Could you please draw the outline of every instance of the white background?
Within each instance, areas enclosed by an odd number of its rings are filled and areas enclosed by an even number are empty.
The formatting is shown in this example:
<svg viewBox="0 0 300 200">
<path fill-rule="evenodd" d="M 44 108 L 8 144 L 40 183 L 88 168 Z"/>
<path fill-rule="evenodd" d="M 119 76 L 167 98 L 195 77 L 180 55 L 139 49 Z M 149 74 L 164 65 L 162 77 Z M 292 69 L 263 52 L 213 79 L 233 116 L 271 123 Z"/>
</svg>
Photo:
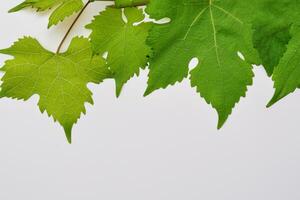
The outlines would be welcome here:
<svg viewBox="0 0 300 200">
<path fill-rule="evenodd" d="M 100 200 L 237 200 L 300 200 L 300 135 L 299 130 L 300 96 L 299 91 L 269 109 L 264 108 L 273 93 L 272 83 L 261 68 L 255 67 L 254 86 L 250 87 L 246 98 L 241 100 L 222 130 L 216 131 L 217 116 L 214 110 L 203 101 L 187 81 L 165 90 L 156 92 L 147 98 L 142 97 L 146 85 L 147 71 L 143 72 L 139 78 L 135 78 L 127 84 L 120 98 L 115 98 L 113 80 L 100 85 L 89 85 L 94 94 L 95 106 L 87 106 L 88 114 L 82 118 L 74 128 L 72 145 L 67 144 L 62 128 L 45 115 L 41 115 L 36 105 L 38 100 L 37 95 L 26 102 L 4 99 L 0 103 L 0 199 L 7 200 Z M 8 14 L 7 10 L 20 2 L 19 0 L 0 1 L 0 48 L 5 48 L 24 35 L 30 35 L 37 38 L 47 49 L 55 50 L 72 18 L 49 30 L 46 29 L 48 13 L 36 14 L 29 9 L 15 14 Z M 103 7 L 104 3 L 94 3 L 87 10 L 72 33 L 88 35 L 88 31 L 84 30 L 83 25 L 88 23 Z M 1 66 L 9 56 L 0 55 Z"/>
</svg>

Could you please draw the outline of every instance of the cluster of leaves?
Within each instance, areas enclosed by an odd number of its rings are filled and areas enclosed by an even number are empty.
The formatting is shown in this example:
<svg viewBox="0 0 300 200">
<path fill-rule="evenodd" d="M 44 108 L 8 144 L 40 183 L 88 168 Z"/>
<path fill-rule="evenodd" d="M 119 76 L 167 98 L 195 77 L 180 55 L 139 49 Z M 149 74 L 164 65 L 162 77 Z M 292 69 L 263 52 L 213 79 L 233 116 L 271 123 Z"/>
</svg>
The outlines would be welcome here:
<svg viewBox="0 0 300 200">
<path fill-rule="evenodd" d="M 14 59 L 8 60 L 2 68 L 3 74 L 0 96 L 26 100 L 35 94 L 40 95 L 39 106 L 41 112 L 45 111 L 64 127 L 67 138 L 71 143 L 71 131 L 81 114 L 85 112 L 85 102 L 93 103 L 92 95 L 86 85 L 91 82 L 98 84 L 107 79 L 114 79 L 116 84 L 116 96 L 120 95 L 122 88 L 131 77 L 138 75 L 140 70 L 149 67 L 149 81 L 144 95 L 148 95 L 158 89 L 167 87 L 190 77 L 191 86 L 196 88 L 197 92 L 217 111 L 219 118 L 218 128 L 222 127 L 237 102 L 246 95 L 247 87 L 252 84 L 253 75 L 252 64 L 263 65 L 267 73 L 274 81 L 275 93 L 268 106 L 272 105 L 297 89 L 300 85 L 300 0 L 243 0 L 149 0 L 115 0 L 115 6 L 108 7 L 96 17 L 85 27 L 91 30 L 90 38 L 74 37 L 67 51 L 63 53 L 58 52 L 52 53 L 43 48 L 36 39 L 25 37 L 14 44 L 9 48 L 1 50 L 0 53 L 11 55 Z M 55 25 L 74 13 L 79 12 L 78 18 L 87 5 L 97 0 L 90 0 L 85 4 L 80 0 L 27 0 L 11 10 L 11 12 L 18 11 L 26 7 L 32 7 L 39 11 L 54 8 L 49 20 L 48 28 Z M 194 69 L 189 70 L 188 64 L 194 57 L 200 61 Z M 153 22 L 145 22 L 146 12 Z M 164 23 L 158 23 L 162 19 L 169 19 Z M 107 57 L 102 57 L 107 52 Z"/>
</svg>

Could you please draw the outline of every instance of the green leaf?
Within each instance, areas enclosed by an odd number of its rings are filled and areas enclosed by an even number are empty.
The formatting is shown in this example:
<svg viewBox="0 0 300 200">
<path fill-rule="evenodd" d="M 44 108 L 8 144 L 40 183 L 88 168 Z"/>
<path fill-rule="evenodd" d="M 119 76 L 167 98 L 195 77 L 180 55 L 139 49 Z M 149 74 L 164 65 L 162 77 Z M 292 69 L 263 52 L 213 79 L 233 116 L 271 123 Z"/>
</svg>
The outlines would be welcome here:
<svg viewBox="0 0 300 200">
<path fill-rule="evenodd" d="M 266 0 L 262 1 L 258 0 L 256 2 L 258 8 L 253 22 L 253 26 L 255 30 L 254 35 L 254 44 L 259 53 L 267 72 L 269 76 L 273 75 L 272 79 L 275 81 L 274 86 L 276 90 L 274 96 L 268 104 L 268 107 L 274 104 L 278 101 L 294 91 L 299 87 L 300 73 L 298 68 L 298 64 L 300 60 L 298 48 L 300 44 L 298 41 L 300 40 L 299 32 L 300 6 L 300 0 L 284 0 L 280 1 L 272 0 Z"/>
<path fill-rule="evenodd" d="M 129 79 L 135 75 L 138 75 L 140 68 L 144 68 L 147 64 L 147 57 L 150 53 L 150 49 L 146 44 L 146 40 L 151 23 L 147 23 L 141 22 L 145 17 L 141 9 L 133 8 L 124 8 L 124 17 L 126 17 L 126 23 L 122 17 L 122 9 L 108 8 L 97 16 L 95 18 L 91 24 L 87 25 L 87 28 L 92 30 L 91 36 L 91 41 L 93 49 L 97 54 L 103 54 L 108 51 L 107 63 L 109 67 L 114 74 L 116 85 L 116 94 L 119 96 L 123 86 Z"/>
<path fill-rule="evenodd" d="M 115 0 L 115 3 L 116 7 L 121 8 L 128 7 L 132 7 L 137 6 L 144 5 L 148 3 L 149 3 L 150 0 Z"/>
<path fill-rule="evenodd" d="M 93 56 L 90 44 L 87 39 L 77 37 L 73 39 L 67 51 L 61 54 L 55 54 L 46 50 L 40 45 L 38 41 L 29 37 L 18 40 L 12 47 L 0 51 L 0 53 L 6 54 L 14 56 L 14 59 L 7 61 L 2 69 L 5 73 L 2 79 L 0 97 L 6 97 L 27 100 L 35 94 L 39 95 L 39 107 L 42 112 L 46 111 L 49 116 L 53 116 L 54 120 L 59 122 L 64 128 L 68 141 L 71 142 L 71 131 L 73 126 L 81 116 L 81 114 L 86 112 L 84 104 L 87 102 L 93 105 L 92 95 L 91 91 L 87 88 L 87 84 L 91 82 L 98 83 L 111 76 L 109 71 L 106 66 L 104 60 L 98 56 Z"/>
<path fill-rule="evenodd" d="M 279 65 L 275 68 L 273 76 L 274 84 L 274 86 L 276 90 L 274 95 L 270 102 L 269 101 L 268 107 L 274 104 L 278 101 L 296 90 L 300 85 L 300 33 L 300 29 L 299 25 L 293 25 L 292 30 L 292 34 L 291 32 L 292 38 L 290 42 L 289 42 L 287 50 L 283 57 L 280 61 Z"/>
<path fill-rule="evenodd" d="M 191 59 L 195 57 L 199 59 L 199 63 L 197 67 L 191 71 L 191 82 L 192 86 L 196 87 L 201 96 L 217 110 L 219 117 L 218 129 L 222 126 L 232 111 L 233 107 L 246 92 L 247 86 L 252 84 L 252 78 L 253 76 L 251 63 L 258 63 L 259 60 L 252 44 L 252 38 L 253 32 L 249 23 L 252 19 L 248 11 L 250 6 L 249 1 L 231 0 L 232 1 L 209 0 L 167 0 L 163 1 L 159 0 L 151 0 L 147 11 L 151 17 L 157 20 L 164 18 L 170 18 L 170 23 L 154 26 L 149 35 L 148 43 L 152 47 L 154 52 L 153 56 L 150 60 L 150 69 L 148 85 L 145 95 L 149 94 L 155 90 L 161 88 L 165 88 L 169 85 L 182 81 L 189 73 L 188 65 Z M 238 56 L 238 52 L 242 53 L 246 59 L 246 62 Z"/>
<path fill-rule="evenodd" d="M 48 26 L 49 29 L 52 25 L 56 25 L 61 21 L 63 21 L 66 17 L 70 16 L 76 12 L 77 12 L 82 9 L 84 5 L 83 4 L 82 0 L 25 0 L 24 2 L 11 9 L 9 12 L 14 12 L 18 11 L 27 7 L 32 7 L 37 9 L 37 11 L 44 11 L 52 8 L 55 7 L 55 8 L 51 15 L 50 16 Z"/>
<path fill-rule="evenodd" d="M 299 19 L 299 14 L 300 4 L 299 0 L 284 0 L 280 1 L 272 0 L 259 0 L 251 2 L 257 5 L 257 9 L 252 11 L 255 13 L 253 22 L 254 32 L 254 45 L 258 52 L 262 61 L 262 63 L 266 70 L 268 75 L 271 76 L 273 73 L 274 69 L 278 64 L 283 55 L 287 51 L 286 46 L 291 39 L 290 32 L 291 25 Z"/>
<path fill-rule="evenodd" d="M 290 25 L 286 23 L 276 23 L 272 24 L 267 22 L 265 23 L 256 24 L 253 38 L 254 46 L 257 50 L 262 61 L 262 65 L 263 65 L 269 77 L 273 74 L 274 69 L 278 64 L 283 55 L 286 51 L 286 46 L 291 39 L 290 32 Z"/>
</svg>

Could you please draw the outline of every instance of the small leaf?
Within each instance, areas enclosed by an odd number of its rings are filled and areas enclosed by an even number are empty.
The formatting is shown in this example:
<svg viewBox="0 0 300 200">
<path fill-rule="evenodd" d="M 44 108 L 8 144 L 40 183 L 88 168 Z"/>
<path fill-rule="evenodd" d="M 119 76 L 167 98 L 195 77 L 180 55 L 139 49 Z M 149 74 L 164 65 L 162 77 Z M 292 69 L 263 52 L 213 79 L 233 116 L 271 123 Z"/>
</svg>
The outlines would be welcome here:
<svg viewBox="0 0 300 200">
<path fill-rule="evenodd" d="M 141 9 L 133 8 L 124 8 L 124 17 L 126 17 L 126 23 L 122 17 L 122 9 L 108 8 L 97 16 L 96 16 L 91 24 L 87 25 L 87 28 L 92 30 L 91 36 L 91 41 L 93 49 L 96 53 L 101 54 L 101 55 L 108 51 L 107 64 L 114 75 L 116 83 L 116 94 L 119 96 L 123 86 L 129 79 L 135 75 L 138 75 L 140 68 L 144 68 L 147 64 L 147 57 L 150 53 L 150 49 L 146 44 L 146 40 L 151 23 L 147 23 L 141 22 L 145 17 Z"/>
<path fill-rule="evenodd" d="M 82 0 L 27 0 L 22 3 L 11 9 L 9 12 L 16 12 L 23 9 L 27 7 L 32 7 L 37 9 L 37 11 L 43 11 L 56 7 L 50 16 L 49 20 L 48 27 L 49 28 L 54 25 L 56 25 L 61 21 L 63 21 L 66 17 L 70 16 L 75 13 L 82 9 L 84 5 L 83 4 Z"/>
</svg>

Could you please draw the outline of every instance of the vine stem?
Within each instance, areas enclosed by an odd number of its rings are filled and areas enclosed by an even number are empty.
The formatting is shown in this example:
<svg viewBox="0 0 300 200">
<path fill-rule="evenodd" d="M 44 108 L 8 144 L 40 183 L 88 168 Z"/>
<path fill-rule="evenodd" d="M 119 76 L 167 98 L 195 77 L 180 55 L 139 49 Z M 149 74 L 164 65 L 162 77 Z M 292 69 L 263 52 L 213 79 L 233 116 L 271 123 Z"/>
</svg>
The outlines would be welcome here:
<svg viewBox="0 0 300 200">
<path fill-rule="evenodd" d="M 151 0 L 141 0 L 141 1 L 136 3 L 132 3 L 131 7 L 132 6 L 143 6 L 147 5 L 150 1 Z M 103 1 L 112 2 L 113 1 L 114 3 L 115 0 L 91 0 L 94 1 Z M 125 5 L 124 7 L 126 7 Z"/>
<path fill-rule="evenodd" d="M 86 9 L 91 2 L 92 4 L 92 0 L 89 0 L 80 11 L 74 20 L 64 36 L 59 45 L 57 49 L 56 54 L 59 54 L 62 47 L 65 41 L 72 30 L 74 26 L 83 13 Z"/>
</svg>

